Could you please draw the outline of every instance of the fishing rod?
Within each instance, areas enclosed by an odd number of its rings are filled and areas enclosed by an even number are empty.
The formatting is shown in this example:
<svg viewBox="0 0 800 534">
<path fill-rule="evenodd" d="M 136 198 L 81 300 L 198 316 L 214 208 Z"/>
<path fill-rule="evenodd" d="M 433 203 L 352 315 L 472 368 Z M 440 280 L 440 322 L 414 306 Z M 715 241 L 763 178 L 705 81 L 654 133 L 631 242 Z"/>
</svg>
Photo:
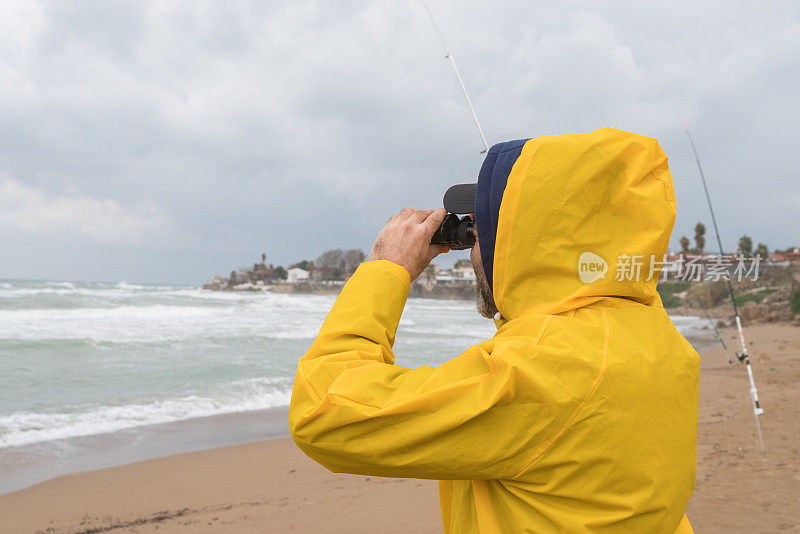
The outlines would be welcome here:
<svg viewBox="0 0 800 534">
<path fill-rule="evenodd" d="M 740 316 L 736 302 L 732 285 L 729 277 L 725 277 L 729 294 L 733 309 L 739 340 L 741 350 L 737 352 L 738 359 L 745 364 L 749 380 L 753 409 L 760 446 L 762 454 L 765 453 L 764 444 L 760 424 L 759 417 L 765 411 L 760 407 L 757 390 L 746 344 Z M 696 147 L 686 122 L 681 118 L 682 123 L 693 151 L 703 186 L 711 217 L 720 251 L 720 257 L 724 256 L 723 249 L 716 219 L 703 170 L 701 165 Z"/>
<path fill-rule="evenodd" d="M 703 311 L 706 317 L 711 324 L 715 336 L 715 340 L 719 342 L 722 346 L 726 355 L 728 364 L 730 367 L 732 364 L 732 362 L 728 348 L 724 340 L 718 331 L 716 327 L 716 323 L 710 317 L 706 308 L 703 308 Z"/>
<path fill-rule="evenodd" d="M 454 57 L 450 52 L 435 20 L 432 14 L 424 0 L 420 0 L 430 19 L 442 45 L 445 52 L 445 57 L 451 65 L 457 78 L 469 109 L 481 139 L 484 148 L 479 152 L 482 154 L 487 152 L 489 148 L 487 141 L 477 115 L 462 78 L 457 67 Z"/>
</svg>

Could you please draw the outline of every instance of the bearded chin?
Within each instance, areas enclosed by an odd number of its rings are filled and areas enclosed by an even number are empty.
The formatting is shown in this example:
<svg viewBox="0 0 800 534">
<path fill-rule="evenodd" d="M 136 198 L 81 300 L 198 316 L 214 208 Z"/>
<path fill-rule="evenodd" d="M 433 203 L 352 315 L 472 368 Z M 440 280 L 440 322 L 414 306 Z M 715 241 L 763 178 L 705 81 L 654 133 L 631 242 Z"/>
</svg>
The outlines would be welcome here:
<svg viewBox="0 0 800 534">
<path fill-rule="evenodd" d="M 493 318 L 498 311 L 496 307 L 491 289 L 488 286 L 488 284 L 484 277 L 478 277 L 476 285 L 476 304 L 478 313 L 486 318 Z"/>
</svg>

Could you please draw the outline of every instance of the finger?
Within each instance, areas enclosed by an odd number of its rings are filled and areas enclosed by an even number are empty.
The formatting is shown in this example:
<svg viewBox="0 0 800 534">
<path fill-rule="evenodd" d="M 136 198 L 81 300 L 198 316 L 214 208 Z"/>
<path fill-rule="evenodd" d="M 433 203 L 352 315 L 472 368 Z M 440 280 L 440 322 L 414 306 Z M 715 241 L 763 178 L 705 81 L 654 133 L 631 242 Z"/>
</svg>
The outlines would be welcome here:
<svg viewBox="0 0 800 534">
<path fill-rule="evenodd" d="M 447 215 L 447 211 L 443 208 L 438 208 L 430 213 L 424 221 L 423 225 L 424 224 L 427 232 L 431 235 L 439 228 Z"/>
<path fill-rule="evenodd" d="M 409 221 L 417 223 L 423 223 L 427 218 L 434 210 L 432 209 L 420 209 L 415 211 L 409 219 Z"/>
<path fill-rule="evenodd" d="M 405 208 L 399 213 L 397 215 L 398 220 L 403 221 L 410 218 L 415 212 L 416 210 L 413 208 L 409 207 Z"/>
<path fill-rule="evenodd" d="M 407 207 L 390 217 L 389 222 L 400 221 L 405 220 L 409 215 L 413 213 L 413 208 L 409 208 Z"/>
<path fill-rule="evenodd" d="M 436 244 L 438 245 L 429 245 L 429 250 L 428 259 L 429 263 L 433 259 L 440 254 L 449 252 L 450 248 L 446 245 Z"/>
</svg>

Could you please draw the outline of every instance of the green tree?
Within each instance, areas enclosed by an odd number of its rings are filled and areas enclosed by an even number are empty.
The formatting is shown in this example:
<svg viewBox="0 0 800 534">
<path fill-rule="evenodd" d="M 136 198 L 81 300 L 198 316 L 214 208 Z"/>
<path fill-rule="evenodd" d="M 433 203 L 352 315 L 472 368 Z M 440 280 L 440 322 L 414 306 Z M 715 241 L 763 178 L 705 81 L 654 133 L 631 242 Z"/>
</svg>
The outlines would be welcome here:
<svg viewBox="0 0 800 534">
<path fill-rule="evenodd" d="M 743 256 L 747 258 L 752 257 L 753 251 L 752 252 L 753 245 L 752 238 L 746 235 L 745 235 L 740 238 L 738 245 L 738 252 Z"/>
<path fill-rule="evenodd" d="M 265 264 L 266 256 L 265 252 L 264 254 L 263 252 L 261 256 L 262 262 L 260 263 Z"/>
<path fill-rule="evenodd" d="M 800 314 L 800 289 L 796 289 L 791 298 L 791 309 L 794 315 Z"/>
<path fill-rule="evenodd" d="M 235 270 L 232 270 L 230 274 L 229 281 L 229 285 L 233 285 L 236 284 L 237 280 L 237 275 Z"/>
<path fill-rule="evenodd" d="M 684 236 L 683 235 L 680 239 L 680 244 L 682 251 L 683 254 L 688 254 L 690 251 L 690 245 L 691 243 L 688 237 Z"/>
<path fill-rule="evenodd" d="M 696 248 L 695 252 L 698 254 L 702 254 L 704 249 L 705 243 L 705 235 L 706 229 L 704 225 L 699 221 L 695 227 L 695 236 Z"/>
<path fill-rule="evenodd" d="M 314 265 L 315 264 L 311 261 L 307 260 L 303 260 L 289 267 L 291 268 L 295 267 L 298 268 L 303 269 L 307 271 L 311 271 L 313 269 Z"/>
<path fill-rule="evenodd" d="M 277 278 L 285 280 L 287 277 L 287 273 L 285 269 L 281 266 L 277 266 L 273 271 L 273 275 Z"/>
<path fill-rule="evenodd" d="M 755 251 L 755 254 L 759 256 L 762 260 L 765 260 L 769 258 L 769 250 L 766 244 L 762 243 L 758 243 L 758 245 Z"/>
</svg>

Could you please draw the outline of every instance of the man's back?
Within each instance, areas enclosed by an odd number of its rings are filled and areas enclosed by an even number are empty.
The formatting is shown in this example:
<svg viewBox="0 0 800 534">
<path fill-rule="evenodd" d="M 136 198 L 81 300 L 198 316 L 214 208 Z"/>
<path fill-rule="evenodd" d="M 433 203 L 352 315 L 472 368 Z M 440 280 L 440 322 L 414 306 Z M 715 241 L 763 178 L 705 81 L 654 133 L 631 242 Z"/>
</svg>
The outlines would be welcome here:
<svg viewBox="0 0 800 534">
<path fill-rule="evenodd" d="M 497 345 L 505 338 L 539 337 L 536 345 L 554 348 L 541 364 L 517 371 L 521 376 L 532 371 L 536 377 L 518 376 L 517 382 L 529 380 L 550 391 L 562 392 L 562 399 L 546 399 L 551 406 L 559 404 L 563 411 L 529 453 L 528 463 L 517 475 L 504 480 L 440 481 L 440 496 L 445 532 L 674 532 L 694 487 L 697 419 L 681 414 L 697 414 L 699 357 L 672 325 L 663 309 L 637 305 L 614 298 L 556 316 L 530 316 L 504 326 L 495 337 Z M 580 351 L 557 351 L 558 347 L 580 347 Z M 516 398 L 520 406 L 538 400 Z M 541 359 L 543 350 L 530 351 Z"/>
</svg>

